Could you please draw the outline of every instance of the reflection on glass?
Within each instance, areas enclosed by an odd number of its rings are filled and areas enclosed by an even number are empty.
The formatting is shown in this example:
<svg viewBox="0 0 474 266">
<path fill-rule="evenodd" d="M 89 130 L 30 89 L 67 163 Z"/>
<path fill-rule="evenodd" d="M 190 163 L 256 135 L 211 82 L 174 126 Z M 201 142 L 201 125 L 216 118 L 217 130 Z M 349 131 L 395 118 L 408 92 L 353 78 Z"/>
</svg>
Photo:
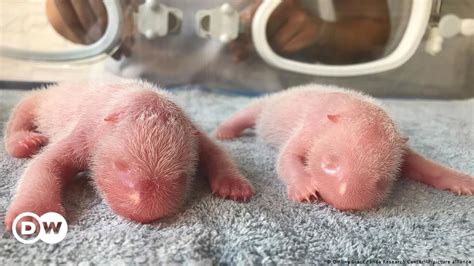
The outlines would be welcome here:
<svg viewBox="0 0 474 266">
<path fill-rule="evenodd" d="M 339 65 L 350 64 L 372 61 L 385 55 L 389 45 L 394 14 L 391 5 L 389 9 L 389 0 L 360 0 L 356 1 L 336 0 L 331 1 L 323 0 L 284 0 L 274 12 L 270 18 L 267 29 L 267 40 L 276 53 L 284 57 L 304 62 L 331 64 Z"/>
<path fill-rule="evenodd" d="M 410 0 L 360 0 L 356 1 L 338 0 L 284 0 L 273 13 L 268 23 L 267 38 L 274 51 L 283 57 L 304 62 L 340 65 L 366 62 L 381 58 L 390 52 L 397 46 L 406 23 L 406 15 L 409 11 L 406 4 Z M 0 35 L 3 45 L 25 50 L 42 51 L 55 51 L 75 48 L 95 42 L 104 34 L 108 21 L 103 1 L 41 0 L 22 1 L 12 0 L 0 1 Z M 256 55 L 253 48 L 250 29 L 254 15 L 263 0 L 228 0 L 239 11 L 243 28 L 239 38 L 228 46 L 236 62 L 245 60 Z M 118 59 L 123 55 L 130 56 L 135 43 L 144 38 L 136 34 L 133 15 L 141 1 L 137 0 L 121 0 L 124 13 L 124 31 L 122 35 L 120 48 L 113 56 Z M 166 4 L 175 5 L 181 2 L 181 7 L 192 8 L 192 14 L 204 4 L 210 2 L 198 0 L 192 5 L 185 1 L 168 1 L 161 1 Z M 198 38 L 189 30 L 180 33 L 187 44 Z M 153 50 L 163 51 L 158 42 L 149 42 Z M 144 53 L 144 57 L 149 57 L 149 51 L 140 51 L 133 49 L 134 54 Z M 159 40 L 165 45 L 171 38 Z M 215 5 L 228 1 L 218 0 Z M 202 45 L 202 39 L 195 42 Z M 180 47 L 173 43 L 173 47 Z M 177 41 L 182 39 L 173 38 Z"/>
<path fill-rule="evenodd" d="M 41 52 L 46 51 L 50 52 L 61 51 L 76 49 L 81 46 L 64 38 L 56 32 L 49 22 L 45 9 L 46 0 L 23 1 L 13 0 L 2 0 L 0 4 L 0 35 L 1 45 L 22 50 L 34 51 Z"/>
<path fill-rule="evenodd" d="M 100 39 L 106 31 L 108 21 L 106 9 L 103 1 L 79 1 L 65 0 L 61 1 L 51 0 L 46 0 L 46 11 L 49 21 L 54 29 L 62 36 L 72 42 L 85 45 L 93 43 Z M 123 18 L 124 27 L 121 38 L 121 48 L 112 56 L 117 59 L 124 55 L 129 56 L 131 52 L 131 47 L 133 44 L 134 25 L 133 20 L 133 13 L 136 12 L 140 2 L 139 0 L 122 0 Z"/>
</svg>

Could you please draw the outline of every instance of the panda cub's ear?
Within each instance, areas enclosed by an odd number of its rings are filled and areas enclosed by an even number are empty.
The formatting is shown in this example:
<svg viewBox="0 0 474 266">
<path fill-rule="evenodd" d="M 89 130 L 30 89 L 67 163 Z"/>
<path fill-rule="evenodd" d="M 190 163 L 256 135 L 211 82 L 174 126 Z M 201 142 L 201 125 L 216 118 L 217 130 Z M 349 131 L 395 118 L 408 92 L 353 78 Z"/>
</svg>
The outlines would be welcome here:
<svg viewBox="0 0 474 266">
<path fill-rule="evenodd" d="M 409 137 L 401 137 L 401 140 L 402 144 L 405 144 L 409 141 Z"/>
<path fill-rule="evenodd" d="M 341 117 L 341 115 L 339 114 L 330 114 L 328 115 L 327 116 L 327 117 L 330 121 L 334 123 L 338 123 Z"/>
<path fill-rule="evenodd" d="M 115 123 L 119 121 L 121 116 L 124 114 L 124 108 L 120 108 L 120 109 L 114 111 L 105 117 L 104 120 L 105 121 L 109 123 Z"/>
</svg>

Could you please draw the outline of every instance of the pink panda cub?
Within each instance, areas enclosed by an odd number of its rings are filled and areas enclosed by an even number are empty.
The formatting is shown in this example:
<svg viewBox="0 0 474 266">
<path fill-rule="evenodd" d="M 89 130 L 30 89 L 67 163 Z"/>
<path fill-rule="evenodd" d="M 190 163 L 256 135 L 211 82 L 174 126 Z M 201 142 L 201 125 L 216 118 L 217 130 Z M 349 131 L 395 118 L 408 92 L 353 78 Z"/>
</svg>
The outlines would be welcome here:
<svg viewBox="0 0 474 266">
<path fill-rule="evenodd" d="M 254 194 L 252 186 L 240 173 L 227 153 L 193 125 L 191 121 L 173 101 L 172 96 L 148 83 L 131 80 L 112 83 L 60 84 L 31 92 L 21 100 L 12 113 L 5 132 L 5 144 L 7 152 L 13 157 L 24 158 L 33 156 L 18 184 L 16 193 L 8 209 L 5 221 L 6 228 L 10 230 L 14 218 L 19 214 L 28 211 L 39 215 L 52 211 L 65 215 L 61 202 L 61 194 L 65 185 L 79 172 L 90 169 L 97 188 L 108 204 L 117 214 L 132 220 L 145 223 L 176 213 L 192 189 L 193 179 L 198 168 L 207 176 L 211 189 L 217 196 L 245 202 Z"/>
<path fill-rule="evenodd" d="M 311 84 L 294 88 L 259 99 L 221 124 L 216 131 L 217 138 L 228 139 L 238 137 L 244 129 L 255 126 L 258 137 L 280 150 L 277 165 L 278 176 L 287 186 L 289 198 L 296 201 L 308 201 L 318 198 L 341 210 L 361 210 L 376 207 L 389 192 L 393 183 L 400 174 L 440 189 L 453 191 L 459 194 L 473 195 L 474 189 L 474 178 L 425 159 L 409 148 L 406 143 L 408 139 L 400 135 L 394 123 L 376 100 L 368 96 L 350 90 L 329 86 Z"/>
</svg>

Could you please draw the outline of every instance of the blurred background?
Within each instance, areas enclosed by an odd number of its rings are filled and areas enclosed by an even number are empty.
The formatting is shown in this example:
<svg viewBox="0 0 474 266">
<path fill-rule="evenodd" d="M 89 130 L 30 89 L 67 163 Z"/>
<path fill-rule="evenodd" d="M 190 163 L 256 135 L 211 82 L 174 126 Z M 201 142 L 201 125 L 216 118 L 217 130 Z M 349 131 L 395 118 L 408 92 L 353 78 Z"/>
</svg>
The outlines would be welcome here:
<svg viewBox="0 0 474 266">
<path fill-rule="evenodd" d="M 123 34 L 120 49 L 92 59 L 67 62 L 44 62 L 12 59 L 7 56 L 0 57 L 0 79 L 3 83 L 12 81 L 31 82 L 54 82 L 66 80 L 105 79 L 122 77 L 131 78 L 141 77 L 168 86 L 198 84 L 211 89 L 256 94 L 281 90 L 291 86 L 312 82 L 334 84 L 360 90 L 377 96 L 392 97 L 452 98 L 466 98 L 474 96 L 474 37 L 458 36 L 445 40 L 441 52 L 431 56 L 425 49 L 429 34 L 429 27 L 415 54 L 402 66 L 386 72 L 352 77 L 328 77 L 302 74 L 280 69 L 263 61 L 253 46 L 250 25 L 261 1 L 251 0 L 154 1 L 167 7 L 171 7 L 181 10 L 183 18 L 178 31 L 151 38 L 139 28 L 137 15 L 141 7 L 147 5 L 143 1 L 121 0 L 125 27 L 129 32 Z M 297 1 L 285 1 L 268 22 L 267 38 L 272 49 L 283 58 L 309 63 L 331 65 L 348 65 L 376 60 L 385 57 L 397 47 L 403 34 L 411 29 L 407 27 L 412 0 L 362 0 L 355 9 L 348 1 L 302 0 Z M 100 21 L 97 8 L 92 1 L 59 0 L 1 0 L 0 5 L 0 46 L 23 50 L 64 52 L 87 46 L 98 40 L 107 25 L 107 19 Z M 228 3 L 238 12 L 240 19 L 239 36 L 227 43 L 211 38 L 202 38 L 196 34 L 196 22 L 194 17 L 198 11 L 218 8 L 222 3 Z M 474 0 L 451 0 L 442 2 L 439 15 L 433 7 L 432 25 L 443 15 L 452 13 L 461 18 L 474 17 Z M 85 22 L 83 18 L 86 9 L 96 15 L 95 23 Z M 292 24 L 292 18 L 300 18 L 305 24 Z M 212 28 L 212 23 L 203 20 L 202 27 Z M 176 25 L 175 17 L 169 17 L 167 22 Z"/>
</svg>

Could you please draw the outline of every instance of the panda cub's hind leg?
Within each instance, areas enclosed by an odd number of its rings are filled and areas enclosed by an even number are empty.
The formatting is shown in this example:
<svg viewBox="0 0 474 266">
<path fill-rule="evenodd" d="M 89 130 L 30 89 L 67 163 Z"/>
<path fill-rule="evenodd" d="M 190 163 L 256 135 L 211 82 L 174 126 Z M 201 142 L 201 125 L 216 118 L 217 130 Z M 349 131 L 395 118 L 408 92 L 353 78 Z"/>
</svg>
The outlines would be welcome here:
<svg viewBox="0 0 474 266">
<path fill-rule="evenodd" d="M 41 92 L 33 92 L 33 93 L 20 102 L 13 111 L 7 124 L 5 135 L 5 146 L 6 150 L 12 157 L 23 158 L 29 157 L 36 153 L 41 147 L 47 144 L 48 138 L 42 134 L 35 131 L 36 127 L 35 122 L 37 104 L 41 99 Z"/>
</svg>

